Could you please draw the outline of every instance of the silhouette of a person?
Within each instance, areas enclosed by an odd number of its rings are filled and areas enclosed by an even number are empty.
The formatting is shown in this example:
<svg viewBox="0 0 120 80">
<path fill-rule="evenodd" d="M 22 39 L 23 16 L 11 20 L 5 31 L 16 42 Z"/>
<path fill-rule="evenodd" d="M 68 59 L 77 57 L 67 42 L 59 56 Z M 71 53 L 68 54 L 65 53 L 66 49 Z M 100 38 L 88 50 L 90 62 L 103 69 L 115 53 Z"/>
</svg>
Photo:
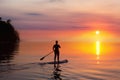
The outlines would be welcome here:
<svg viewBox="0 0 120 80">
<path fill-rule="evenodd" d="M 60 48 L 62 47 L 58 44 L 58 41 L 55 41 L 55 44 L 53 45 L 54 57 L 54 61 L 56 64 L 56 59 L 58 64 L 59 64 L 59 58 L 60 54 L 59 49 Z"/>
</svg>

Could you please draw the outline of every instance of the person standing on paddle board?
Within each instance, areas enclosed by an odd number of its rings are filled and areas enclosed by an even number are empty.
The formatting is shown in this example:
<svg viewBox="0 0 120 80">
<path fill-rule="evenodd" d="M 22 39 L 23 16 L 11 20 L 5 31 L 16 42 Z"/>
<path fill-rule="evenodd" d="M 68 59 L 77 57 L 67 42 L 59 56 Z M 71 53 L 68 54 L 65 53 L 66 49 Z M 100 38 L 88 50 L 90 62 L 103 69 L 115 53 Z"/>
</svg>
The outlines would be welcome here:
<svg viewBox="0 0 120 80">
<path fill-rule="evenodd" d="M 60 48 L 62 47 L 58 44 L 58 41 L 55 41 L 55 44 L 53 45 L 54 57 L 54 62 L 56 62 L 56 58 L 58 63 L 59 65 L 59 58 L 60 54 L 59 49 Z"/>
</svg>

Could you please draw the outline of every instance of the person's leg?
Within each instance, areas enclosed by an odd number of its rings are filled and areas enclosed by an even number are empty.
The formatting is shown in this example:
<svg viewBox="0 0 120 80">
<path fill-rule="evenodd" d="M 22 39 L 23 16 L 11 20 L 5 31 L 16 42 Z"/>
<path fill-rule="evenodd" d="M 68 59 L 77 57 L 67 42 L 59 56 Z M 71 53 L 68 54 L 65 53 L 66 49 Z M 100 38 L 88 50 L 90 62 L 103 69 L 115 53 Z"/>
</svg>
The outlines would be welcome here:
<svg viewBox="0 0 120 80">
<path fill-rule="evenodd" d="M 57 63 L 59 66 L 59 52 L 57 52 L 57 57 L 56 55 L 57 59 Z"/>
<path fill-rule="evenodd" d="M 57 59 L 59 65 L 59 63 L 59 52 L 57 57 L 58 57 Z"/>
<path fill-rule="evenodd" d="M 54 53 L 54 68 L 56 68 L 56 53 Z"/>
<path fill-rule="evenodd" d="M 54 62 L 56 62 L 56 52 L 54 55 Z"/>
</svg>

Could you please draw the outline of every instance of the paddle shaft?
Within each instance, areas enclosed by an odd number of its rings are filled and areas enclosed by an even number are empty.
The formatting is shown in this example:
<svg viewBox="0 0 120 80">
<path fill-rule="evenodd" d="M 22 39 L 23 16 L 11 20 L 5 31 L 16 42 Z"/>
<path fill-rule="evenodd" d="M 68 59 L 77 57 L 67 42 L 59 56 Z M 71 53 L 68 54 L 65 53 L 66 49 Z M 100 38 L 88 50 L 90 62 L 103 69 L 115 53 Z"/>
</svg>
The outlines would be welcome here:
<svg viewBox="0 0 120 80">
<path fill-rule="evenodd" d="M 39 59 L 42 60 L 53 52 L 53 51 L 49 53 L 41 58 Z"/>
<path fill-rule="evenodd" d="M 46 57 L 52 53 L 53 53 L 53 51 L 44 56 L 45 57 Z"/>
</svg>

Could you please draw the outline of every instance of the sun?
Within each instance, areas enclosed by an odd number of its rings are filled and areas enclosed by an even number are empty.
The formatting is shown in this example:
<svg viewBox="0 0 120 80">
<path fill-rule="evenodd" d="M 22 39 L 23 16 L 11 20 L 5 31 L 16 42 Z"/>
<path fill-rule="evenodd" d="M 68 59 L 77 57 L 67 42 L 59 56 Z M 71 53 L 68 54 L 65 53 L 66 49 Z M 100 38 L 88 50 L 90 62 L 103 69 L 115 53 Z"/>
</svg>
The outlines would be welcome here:
<svg viewBox="0 0 120 80">
<path fill-rule="evenodd" d="M 96 31 L 96 34 L 99 34 L 100 32 L 101 31 Z"/>
</svg>

